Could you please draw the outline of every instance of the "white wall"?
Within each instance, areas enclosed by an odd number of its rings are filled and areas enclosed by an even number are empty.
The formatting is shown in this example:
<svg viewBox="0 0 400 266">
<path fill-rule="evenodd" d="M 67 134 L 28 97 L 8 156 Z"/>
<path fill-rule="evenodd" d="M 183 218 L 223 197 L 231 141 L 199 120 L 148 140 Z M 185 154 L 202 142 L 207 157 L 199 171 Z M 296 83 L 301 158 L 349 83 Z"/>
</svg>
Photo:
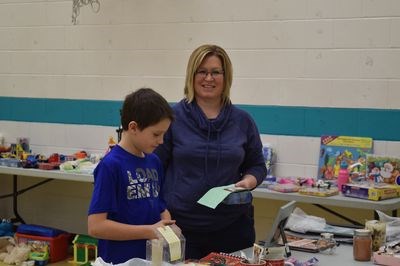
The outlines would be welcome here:
<svg viewBox="0 0 400 266">
<path fill-rule="evenodd" d="M 204 43 L 216 43 L 226 48 L 232 59 L 235 73 L 232 91 L 233 103 L 259 105 L 342 107 L 400 109 L 400 83 L 400 1 L 343 0 L 339 1 L 318 0 L 272 0 L 244 1 L 236 0 L 214 1 L 160 0 L 156 1 L 120 0 L 100 0 L 100 12 L 95 14 L 88 5 L 81 8 L 77 26 L 71 23 L 72 1 L 14 1 L 0 0 L 0 96 L 79 99 L 120 100 L 129 92 L 141 86 L 150 86 L 161 92 L 171 102 L 178 101 L 183 95 L 184 72 L 189 54 L 197 46 Z M 115 135 L 115 129 L 104 127 L 10 122 L 0 121 L 0 132 L 5 136 L 8 143 L 14 142 L 16 137 L 29 136 L 34 151 L 45 153 L 84 150 L 96 152 L 104 150 L 109 135 Z M 272 142 L 278 153 L 278 174 L 291 175 L 300 174 L 315 176 L 316 156 L 319 144 L 316 138 L 276 136 L 262 136 L 268 142 Z M 374 143 L 378 151 L 387 154 L 399 154 L 400 144 L 384 142 Z"/>
<path fill-rule="evenodd" d="M 172 103 L 182 98 L 184 74 L 188 57 L 194 48 L 204 43 L 215 43 L 227 49 L 234 66 L 233 103 L 253 105 L 266 105 L 400 109 L 400 1 L 395 0 L 207 0 L 99 0 L 101 7 L 99 13 L 95 13 L 87 6 L 81 8 L 77 26 L 71 23 L 72 0 L 0 0 L 0 96 L 47 98 L 122 100 L 127 93 L 142 86 L 151 86 L 161 93 Z M 9 143 L 14 142 L 16 137 L 26 136 L 30 138 L 33 151 L 40 153 L 68 153 L 84 149 L 90 152 L 102 152 L 106 149 L 108 136 L 115 135 L 115 128 L 97 126 L 0 121 L 0 131 Z M 263 141 L 271 143 L 279 155 L 275 170 L 278 175 L 315 176 L 319 144 L 319 138 L 276 135 L 262 135 Z M 400 156 L 400 142 L 374 141 L 375 153 Z M 70 227 L 73 219 L 69 214 L 61 219 L 50 223 Z M 76 222 L 75 231 L 86 231 L 83 211 Z M 40 214 L 28 212 L 32 220 L 39 221 Z M 8 189 L 2 184 L 11 184 L 1 179 L 0 193 Z M 66 184 L 65 190 L 75 190 Z M 67 195 L 61 203 L 69 202 Z"/>
</svg>

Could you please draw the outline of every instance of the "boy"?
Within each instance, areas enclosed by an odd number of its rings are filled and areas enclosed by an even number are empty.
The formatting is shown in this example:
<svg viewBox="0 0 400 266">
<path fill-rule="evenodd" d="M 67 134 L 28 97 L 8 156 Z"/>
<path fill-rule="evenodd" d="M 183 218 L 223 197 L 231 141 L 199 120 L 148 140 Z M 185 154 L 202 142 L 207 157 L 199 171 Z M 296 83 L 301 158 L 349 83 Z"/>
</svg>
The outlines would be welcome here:
<svg viewBox="0 0 400 266">
<path fill-rule="evenodd" d="M 151 153 L 163 141 L 163 137 L 173 119 L 173 111 L 165 99 L 152 89 L 142 88 L 126 96 L 123 106 L 121 115 L 122 133 L 121 140 L 101 161 L 94 172 L 94 189 L 88 213 L 88 234 L 99 239 L 98 248 L 99 256 L 106 262 L 115 264 L 124 262 L 134 257 L 145 258 L 146 254 L 146 240 L 157 238 L 156 231 L 158 227 L 175 223 L 166 207 L 164 200 L 160 198 L 159 192 L 164 178 L 162 165 L 157 155 Z"/>
</svg>

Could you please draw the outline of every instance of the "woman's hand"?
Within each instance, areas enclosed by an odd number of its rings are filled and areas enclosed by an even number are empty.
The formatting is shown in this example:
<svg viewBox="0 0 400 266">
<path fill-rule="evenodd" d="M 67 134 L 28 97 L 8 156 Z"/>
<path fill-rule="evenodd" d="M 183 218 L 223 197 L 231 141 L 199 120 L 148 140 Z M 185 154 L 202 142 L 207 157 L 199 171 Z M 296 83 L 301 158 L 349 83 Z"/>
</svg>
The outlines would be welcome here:
<svg viewBox="0 0 400 266">
<path fill-rule="evenodd" d="M 237 182 L 235 185 L 235 187 L 242 187 L 250 190 L 256 187 L 257 185 L 257 180 L 255 176 L 248 174 L 243 177 L 241 181 Z"/>
</svg>

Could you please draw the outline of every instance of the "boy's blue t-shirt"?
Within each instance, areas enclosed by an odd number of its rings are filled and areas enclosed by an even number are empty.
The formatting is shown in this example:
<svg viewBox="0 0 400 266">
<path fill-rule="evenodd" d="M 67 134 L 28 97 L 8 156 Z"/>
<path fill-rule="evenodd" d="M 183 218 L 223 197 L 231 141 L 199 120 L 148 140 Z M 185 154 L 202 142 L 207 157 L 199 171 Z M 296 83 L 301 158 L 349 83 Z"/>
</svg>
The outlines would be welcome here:
<svg viewBox="0 0 400 266">
<path fill-rule="evenodd" d="M 163 176 L 162 164 L 156 154 L 148 154 L 143 158 L 135 156 L 116 145 L 101 161 L 94 171 L 94 189 L 89 209 L 88 214 L 104 213 L 108 213 L 108 219 L 127 224 L 138 225 L 149 225 L 160 221 L 160 213 L 165 210 L 165 202 L 161 199 L 159 194 Z M 98 255 L 106 262 L 115 264 L 124 262 L 132 258 L 145 258 L 146 254 L 146 240 L 115 241 L 111 240 L 99 239 L 98 248 Z"/>
</svg>

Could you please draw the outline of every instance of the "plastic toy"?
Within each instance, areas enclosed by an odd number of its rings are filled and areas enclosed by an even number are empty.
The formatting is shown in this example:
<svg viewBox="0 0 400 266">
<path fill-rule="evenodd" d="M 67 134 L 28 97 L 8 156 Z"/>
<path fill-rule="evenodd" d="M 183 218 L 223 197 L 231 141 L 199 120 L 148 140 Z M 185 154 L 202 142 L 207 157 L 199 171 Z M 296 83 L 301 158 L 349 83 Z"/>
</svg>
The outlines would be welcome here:
<svg viewBox="0 0 400 266">
<path fill-rule="evenodd" d="M 97 248 L 98 240 L 87 235 L 78 235 L 80 234 L 76 235 L 73 241 L 73 246 L 74 260 L 70 262 L 72 262 L 81 265 L 90 265 L 90 263 L 89 258 L 91 257 L 89 254 L 91 249 L 92 251 L 93 259 L 97 258 Z"/>
<path fill-rule="evenodd" d="M 68 245 L 70 237 L 70 234 L 62 230 L 54 228 L 39 225 L 29 224 L 22 224 L 19 225 L 15 234 L 16 241 L 20 244 L 25 244 L 33 248 L 31 251 L 35 251 L 42 252 L 42 255 L 37 254 L 38 257 L 44 258 L 47 249 L 49 257 L 48 260 L 51 264 L 52 263 L 66 259 L 68 256 Z"/>
<path fill-rule="evenodd" d="M 83 159 L 87 158 L 88 154 L 87 155 L 86 151 L 79 151 L 74 154 L 76 159 Z"/>
<path fill-rule="evenodd" d="M 37 168 L 38 166 L 38 161 L 35 155 L 28 155 L 25 160 L 22 161 L 22 164 L 23 168 Z"/>
<path fill-rule="evenodd" d="M 340 165 L 340 169 L 338 175 L 337 182 L 337 186 L 339 190 L 340 192 L 342 188 L 342 185 L 348 182 L 349 180 L 349 173 L 348 166 L 347 162 L 343 161 L 342 161 Z"/>
<path fill-rule="evenodd" d="M 31 246 L 32 251 L 29 254 L 29 259 L 35 261 L 35 265 L 38 266 L 43 266 L 47 264 L 49 260 L 49 253 L 47 244 L 42 244 L 45 242 L 39 242 L 38 244 L 34 243 Z"/>
</svg>

